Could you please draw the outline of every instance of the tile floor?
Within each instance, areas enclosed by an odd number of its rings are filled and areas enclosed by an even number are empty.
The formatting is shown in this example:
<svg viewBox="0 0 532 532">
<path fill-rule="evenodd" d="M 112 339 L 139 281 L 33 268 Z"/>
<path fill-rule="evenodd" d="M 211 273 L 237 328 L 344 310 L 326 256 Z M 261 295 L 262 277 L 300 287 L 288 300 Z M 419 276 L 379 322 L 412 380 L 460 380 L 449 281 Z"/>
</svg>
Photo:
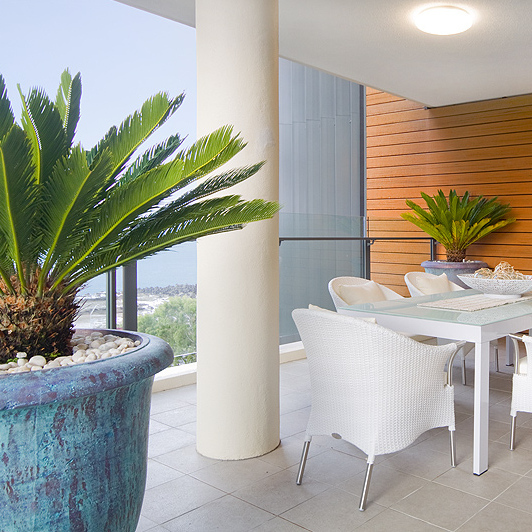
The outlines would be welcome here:
<svg viewBox="0 0 532 532">
<path fill-rule="evenodd" d="M 201 456 L 195 452 L 195 385 L 154 394 L 152 401 L 148 477 L 142 513 L 137 532 L 201 532 L 220 531 L 295 532 L 305 530 L 319 532 L 352 531 L 423 532 L 442 530 L 472 532 L 532 530 L 532 415 L 519 413 L 516 450 L 509 452 L 511 369 L 504 366 L 501 352 L 501 373 L 491 373 L 490 414 L 490 470 L 478 478 L 472 474 L 473 387 L 455 383 L 457 431 L 457 469 L 450 468 L 447 429 L 436 429 L 428 432 L 406 450 L 379 458 L 375 466 L 366 512 L 358 512 L 358 505 L 365 467 L 365 456 L 345 441 L 324 437 L 314 438 L 302 486 L 296 486 L 295 480 L 310 403 L 308 370 L 306 360 L 281 365 L 281 446 L 267 455 L 242 461 L 218 461 Z M 469 383 L 473 382 L 473 355 L 467 357 Z M 458 366 L 455 375 L 459 382 Z"/>
</svg>

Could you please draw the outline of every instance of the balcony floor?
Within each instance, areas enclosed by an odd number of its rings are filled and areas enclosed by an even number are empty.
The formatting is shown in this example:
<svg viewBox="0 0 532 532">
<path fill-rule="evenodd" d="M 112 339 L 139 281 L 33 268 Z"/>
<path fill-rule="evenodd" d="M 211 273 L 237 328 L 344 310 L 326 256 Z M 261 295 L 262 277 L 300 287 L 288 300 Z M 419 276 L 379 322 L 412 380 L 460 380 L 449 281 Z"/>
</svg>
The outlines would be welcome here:
<svg viewBox="0 0 532 532">
<path fill-rule="evenodd" d="M 406 532 L 437 531 L 519 531 L 532 529 L 532 415 L 522 413 L 518 415 L 516 450 L 509 452 L 511 369 L 504 366 L 501 353 L 501 373 L 491 373 L 490 414 L 490 469 L 480 477 L 472 475 L 473 387 L 455 383 L 457 433 L 457 469 L 450 468 L 447 429 L 436 429 L 428 432 L 406 450 L 377 458 L 366 511 L 358 512 L 358 505 L 365 467 L 365 456 L 349 443 L 327 437 L 313 438 L 302 486 L 296 486 L 295 480 L 310 404 L 308 368 L 305 360 L 281 365 L 281 445 L 269 454 L 257 458 L 240 461 L 218 461 L 200 456 L 195 450 L 196 389 L 194 385 L 154 394 L 152 403 L 147 487 L 138 532 L 160 532 L 175 531 L 198 532 L 221 531 L 294 532 L 305 530 L 329 532 L 358 530 Z M 467 358 L 469 383 L 473 382 L 473 355 Z M 458 366 L 454 378 L 459 379 Z"/>
</svg>

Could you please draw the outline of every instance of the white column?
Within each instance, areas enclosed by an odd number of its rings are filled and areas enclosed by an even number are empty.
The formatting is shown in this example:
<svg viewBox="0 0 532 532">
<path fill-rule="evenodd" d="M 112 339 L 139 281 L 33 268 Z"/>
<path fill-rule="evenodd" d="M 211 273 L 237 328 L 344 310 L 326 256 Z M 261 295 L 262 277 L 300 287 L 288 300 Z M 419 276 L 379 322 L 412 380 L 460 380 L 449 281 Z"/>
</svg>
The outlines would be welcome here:
<svg viewBox="0 0 532 532">
<path fill-rule="evenodd" d="M 252 223 L 240 231 L 200 239 L 198 243 L 198 380 L 197 449 L 203 455 L 219 459 L 242 459 L 261 455 L 275 448 L 279 442 L 279 344 L 278 220 Z M 248 145 L 229 165 L 233 167 L 266 160 L 263 170 L 229 193 L 238 192 L 247 199 L 278 200 L 278 0 L 196 0 L 197 63 L 198 73 L 198 138 L 225 124 L 233 124 L 236 132 L 240 131 Z"/>
</svg>

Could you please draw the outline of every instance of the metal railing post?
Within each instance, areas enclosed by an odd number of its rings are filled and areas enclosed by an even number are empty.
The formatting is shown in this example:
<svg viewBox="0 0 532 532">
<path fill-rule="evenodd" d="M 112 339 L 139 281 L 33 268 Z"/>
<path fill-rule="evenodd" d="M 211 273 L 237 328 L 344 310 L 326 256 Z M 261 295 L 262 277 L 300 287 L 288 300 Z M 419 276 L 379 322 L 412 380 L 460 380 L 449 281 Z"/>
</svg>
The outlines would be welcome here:
<svg viewBox="0 0 532 532">
<path fill-rule="evenodd" d="M 106 329 L 116 329 L 117 324 L 116 319 L 116 270 L 114 269 L 106 273 Z"/>
<path fill-rule="evenodd" d="M 123 266 L 123 328 L 128 330 L 135 331 L 137 330 L 137 263 L 133 262 Z"/>
</svg>

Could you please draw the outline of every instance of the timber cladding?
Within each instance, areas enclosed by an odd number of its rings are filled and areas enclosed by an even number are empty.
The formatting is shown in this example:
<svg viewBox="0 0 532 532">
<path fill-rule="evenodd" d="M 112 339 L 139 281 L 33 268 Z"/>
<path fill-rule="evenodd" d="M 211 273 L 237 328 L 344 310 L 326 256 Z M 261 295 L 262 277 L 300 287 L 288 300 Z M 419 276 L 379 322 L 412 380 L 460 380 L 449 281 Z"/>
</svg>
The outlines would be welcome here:
<svg viewBox="0 0 532 532">
<path fill-rule="evenodd" d="M 486 237 L 469 248 L 467 258 L 485 260 L 491 268 L 502 260 L 507 260 L 517 269 L 527 274 L 532 274 L 532 94 L 514 97 L 427 109 L 423 105 L 367 87 L 367 202 L 368 236 L 422 236 L 426 234 L 400 217 L 400 213 L 408 211 L 404 199 L 411 199 L 425 207 L 419 191 L 432 195 L 441 189 L 447 194 L 452 187 L 461 195 L 467 190 L 473 195 L 498 196 L 500 201 L 511 205 L 516 222 Z M 429 242 L 377 242 L 372 245 L 371 259 L 372 279 L 389 287 L 404 295 L 409 295 L 402 277 L 409 271 L 423 271 L 419 263 L 430 258 Z M 445 259 L 444 250 L 439 245 L 438 258 Z"/>
</svg>

